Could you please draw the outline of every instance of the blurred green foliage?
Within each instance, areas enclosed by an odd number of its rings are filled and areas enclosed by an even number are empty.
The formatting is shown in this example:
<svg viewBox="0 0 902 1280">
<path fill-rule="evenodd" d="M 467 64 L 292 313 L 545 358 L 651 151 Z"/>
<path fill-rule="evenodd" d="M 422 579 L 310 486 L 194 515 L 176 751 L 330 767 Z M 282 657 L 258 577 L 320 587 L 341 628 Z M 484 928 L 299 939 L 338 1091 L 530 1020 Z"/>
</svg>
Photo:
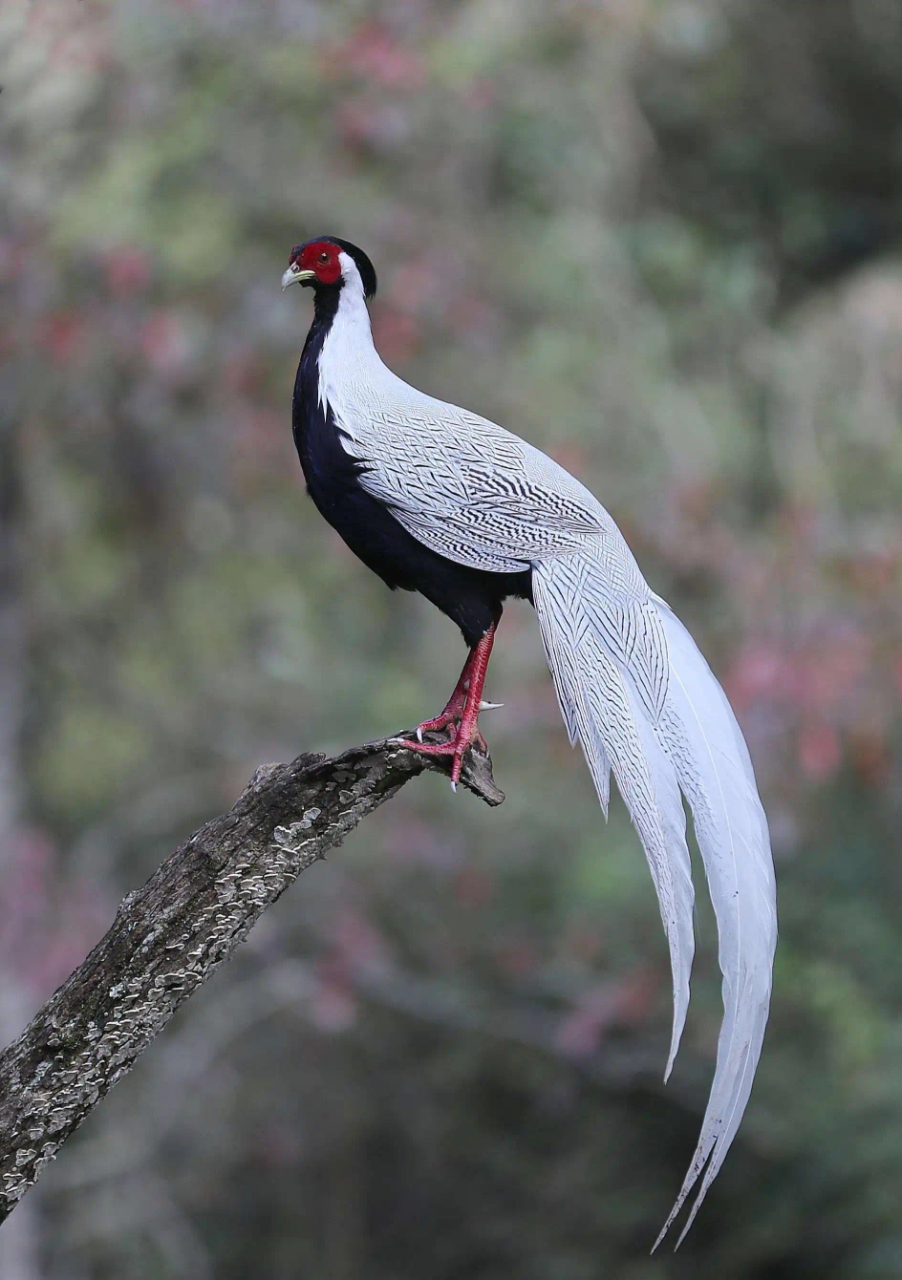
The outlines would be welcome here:
<svg viewBox="0 0 902 1280">
<path fill-rule="evenodd" d="M 0 15 L 0 269 L 5 300 L 0 321 L 0 617 L 13 619 L 22 647 L 0 651 L 0 686 L 21 693 L 6 705 L 8 801 L 0 947 L 8 1038 L 102 932 L 114 906 L 190 828 L 228 804 L 259 762 L 353 744 L 415 722 L 443 703 L 463 656 L 458 636 L 421 600 L 391 595 L 347 553 L 304 497 L 289 431 L 289 393 L 309 311 L 277 285 L 291 243 L 328 231 L 364 245 L 381 273 L 374 328 L 385 359 L 412 383 L 489 415 L 551 452 L 589 484 L 620 522 L 651 582 L 683 615 L 726 685 L 748 736 L 774 835 L 782 929 L 771 1026 L 750 1108 L 726 1167 L 680 1254 L 646 1254 L 684 1173 L 707 1095 L 721 1010 L 712 924 L 703 906 L 690 1026 L 672 1083 L 662 1087 L 670 1002 L 665 944 L 638 843 L 620 806 L 604 827 L 583 765 L 568 749 L 528 608 L 506 613 L 489 691 L 507 704 L 486 725 L 507 804 L 490 814 L 428 778 L 399 797 L 271 911 L 233 964 L 194 999 L 28 1198 L 37 1222 L 19 1274 L 71 1280 L 167 1276 L 588 1280 L 702 1276 L 835 1279 L 902 1276 L 902 872 L 899 859 L 902 312 L 902 18 L 896 0 L 486 0 L 66 2 L 10 0 Z"/>
</svg>

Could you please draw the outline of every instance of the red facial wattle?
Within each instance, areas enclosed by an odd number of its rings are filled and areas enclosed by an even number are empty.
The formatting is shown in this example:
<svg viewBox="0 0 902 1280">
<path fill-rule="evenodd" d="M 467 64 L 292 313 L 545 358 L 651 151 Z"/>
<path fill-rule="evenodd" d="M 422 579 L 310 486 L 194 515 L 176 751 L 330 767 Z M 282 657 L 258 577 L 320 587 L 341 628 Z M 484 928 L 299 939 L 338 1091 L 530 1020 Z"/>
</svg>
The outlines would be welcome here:
<svg viewBox="0 0 902 1280">
<path fill-rule="evenodd" d="M 326 241 L 318 241 L 303 246 L 298 257 L 293 259 L 300 271 L 313 271 L 318 282 L 325 285 L 335 284 L 341 276 L 340 250 L 337 246 Z"/>
</svg>

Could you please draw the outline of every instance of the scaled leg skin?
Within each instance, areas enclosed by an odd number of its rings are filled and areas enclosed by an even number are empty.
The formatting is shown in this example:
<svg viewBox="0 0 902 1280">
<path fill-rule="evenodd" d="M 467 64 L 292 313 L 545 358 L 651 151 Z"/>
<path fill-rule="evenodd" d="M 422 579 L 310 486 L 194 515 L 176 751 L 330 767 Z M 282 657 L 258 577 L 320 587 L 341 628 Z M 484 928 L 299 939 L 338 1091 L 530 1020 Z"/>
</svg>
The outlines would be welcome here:
<svg viewBox="0 0 902 1280">
<path fill-rule="evenodd" d="M 446 728 L 453 723 L 460 721 L 465 707 L 467 691 L 469 687 L 470 673 L 477 647 L 470 650 L 456 686 L 442 712 L 435 718 L 423 722 L 416 728 L 416 734 L 418 741 L 422 742 L 422 736 L 424 732 L 440 730 Z"/>
<path fill-rule="evenodd" d="M 419 741 L 405 741 L 406 746 L 423 754 L 453 756 L 451 779 L 454 790 L 459 780 L 464 756 L 474 742 L 487 749 L 478 726 L 478 718 L 487 668 L 493 645 L 496 627 L 492 626 L 472 649 L 453 693 L 441 715 L 420 725 L 416 734 L 433 729 L 449 728 L 451 732 L 447 743 L 425 744 Z"/>
</svg>

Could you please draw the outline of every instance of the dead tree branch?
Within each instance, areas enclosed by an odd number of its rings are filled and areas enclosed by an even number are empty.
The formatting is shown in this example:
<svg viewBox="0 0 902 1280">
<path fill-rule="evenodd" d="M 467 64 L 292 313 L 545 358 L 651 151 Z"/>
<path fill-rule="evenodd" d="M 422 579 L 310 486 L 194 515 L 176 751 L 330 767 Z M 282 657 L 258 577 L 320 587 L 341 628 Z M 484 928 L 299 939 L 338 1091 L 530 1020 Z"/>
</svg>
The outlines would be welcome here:
<svg viewBox="0 0 902 1280">
<path fill-rule="evenodd" d="M 256 921 L 300 873 L 342 842 L 346 834 L 414 777 L 427 770 L 446 771 L 446 758 L 417 755 L 390 739 L 352 749 L 334 758 L 306 754 L 289 764 L 261 766 L 232 810 L 202 826 L 161 865 L 144 887 L 125 896 L 107 934 L 0 1057 L 0 1223 L 8 1215 L 71 1134 L 173 1016 L 176 1010 L 240 944 Z M 490 805 L 500 804 L 504 795 L 494 786 L 490 758 L 470 752 L 461 781 Z"/>
</svg>

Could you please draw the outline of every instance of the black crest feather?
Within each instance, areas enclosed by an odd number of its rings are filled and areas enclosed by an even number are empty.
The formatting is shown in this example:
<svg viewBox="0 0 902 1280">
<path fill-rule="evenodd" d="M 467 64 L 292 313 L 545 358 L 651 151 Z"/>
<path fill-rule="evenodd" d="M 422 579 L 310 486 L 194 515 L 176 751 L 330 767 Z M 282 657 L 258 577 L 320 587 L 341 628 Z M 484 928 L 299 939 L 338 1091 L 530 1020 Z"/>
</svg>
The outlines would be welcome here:
<svg viewBox="0 0 902 1280">
<path fill-rule="evenodd" d="M 336 244 L 353 259 L 361 276 L 366 299 L 372 299 L 377 291 L 377 276 L 371 260 L 365 252 L 352 243 L 334 236 L 325 236 L 317 238 Z"/>
</svg>

